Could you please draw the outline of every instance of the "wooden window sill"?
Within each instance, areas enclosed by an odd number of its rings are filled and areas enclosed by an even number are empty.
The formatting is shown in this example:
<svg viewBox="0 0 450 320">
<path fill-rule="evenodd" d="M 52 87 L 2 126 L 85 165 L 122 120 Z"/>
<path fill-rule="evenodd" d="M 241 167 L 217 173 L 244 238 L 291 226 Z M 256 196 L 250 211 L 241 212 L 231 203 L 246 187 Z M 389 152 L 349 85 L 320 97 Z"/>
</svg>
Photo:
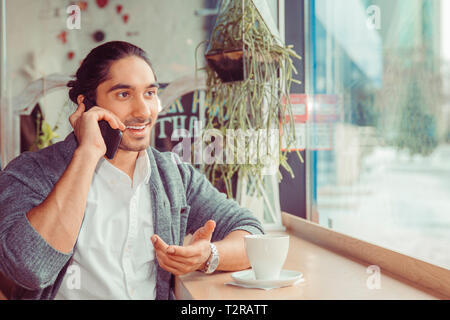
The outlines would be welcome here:
<svg viewBox="0 0 450 320">
<path fill-rule="evenodd" d="M 287 229 L 286 233 L 290 235 L 290 247 L 288 257 L 283 269 L 299 271 L 303 273 L 305 281 L 294 286 L 269 290 L 249 289 L 224 284 L 232 281 L 231 272 L 220 272 L 210 275 L 206 275 L 200 272 L 195 272 L 175 278 L 175 294 L 177 299 L 188 300 L 271 300 L 321 300 L 325 299 L 340 300 L 357 300 L 361 299 L 374 300 L 384 299 L 389 300 L 393 299 L 410 300 L 449 299 L 442 291 L 449 289 L 442 286 L 433 290 L 385 269 L 385 265 L 376 259 L 369 263 L 367 259 L 358 258 L 339 248 L 330 246 L 325 247 L 323 237 L 327 236 L 330 241 L 337 240 L 336 236 L 341 236 L 341 245 L 353 246 L 360 242 L 360 250 L 367 250 L 361 247 L 362 241 L 348 237 L 349 242 L 343 243 L 342 237 L 347 237 L 330 230 L 296 217 L 283 213 L 283 223 Z M 373 275 L 367 271 L 367 267 L 374 264 L 379 265 L 381 272 L 379 289 L 370 289 L 367 284 L 368 278 Z M 390 256 L 382 255 L 369 247 L 369 256 L 371 249 L 374 254 L 378 254 L 378 258 L 395 258 Z M 314 234 L 320 245 L 306 238 Z M 448 276 L 450 270 L 442 269 L 442 276 Z M 304 232 L 305 237 L 299 237 L 299 232 Z M 408 268 L 404 264 L 403 268 Z"/>
</svg>

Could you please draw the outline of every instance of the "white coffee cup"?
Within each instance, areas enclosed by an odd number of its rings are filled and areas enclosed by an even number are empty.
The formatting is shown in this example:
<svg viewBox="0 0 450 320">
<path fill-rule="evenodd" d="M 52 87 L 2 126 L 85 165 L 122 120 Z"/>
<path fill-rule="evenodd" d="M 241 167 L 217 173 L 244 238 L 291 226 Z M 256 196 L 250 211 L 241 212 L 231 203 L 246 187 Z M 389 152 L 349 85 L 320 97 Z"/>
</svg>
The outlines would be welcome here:
<svg viewBox="0 0 450 320">
<path fill-rule="evenodd" d="M 279 279 L 280 274 L 288 254 L 289 246 L 289 235 L 273 235 L 267 234 L 265 235 L 246 235 L 244 238 L 247 256 L 254 272 L 255 278 L 257 280 L 275 280 Z"/>
</svg>

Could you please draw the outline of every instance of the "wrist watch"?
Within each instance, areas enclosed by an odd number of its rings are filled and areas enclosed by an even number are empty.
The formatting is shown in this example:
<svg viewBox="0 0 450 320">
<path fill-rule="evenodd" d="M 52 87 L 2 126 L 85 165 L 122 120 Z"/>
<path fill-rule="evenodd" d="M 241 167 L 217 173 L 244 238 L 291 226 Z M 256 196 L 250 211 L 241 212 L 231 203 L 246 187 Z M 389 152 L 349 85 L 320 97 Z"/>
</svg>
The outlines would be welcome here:
<svg viewBox="0 0 450 320">
<path fill-rule="evenodd" d="M 219 254 L 217 249 L 215 245 L 211 243 L 210 242 L 211 252 L 210 256 L 208 259 L 203 270 L 202 271 L 207 274 L 211 274 L 212 273 L 216 270 L 219 264 Z"/>
</svg>

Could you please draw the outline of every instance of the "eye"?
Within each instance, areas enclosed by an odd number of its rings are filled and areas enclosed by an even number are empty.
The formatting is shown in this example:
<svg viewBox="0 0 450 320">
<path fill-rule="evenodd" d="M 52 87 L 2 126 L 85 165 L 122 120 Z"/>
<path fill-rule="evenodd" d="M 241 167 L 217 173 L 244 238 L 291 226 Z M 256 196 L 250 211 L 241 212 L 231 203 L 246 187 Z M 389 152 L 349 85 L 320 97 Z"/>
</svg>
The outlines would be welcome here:
<svg viewBox="0 0 450 320">
<path fill-rule="evenodd" d="M 127 92 L 120 92 L 116 95 L 121 98 L 125 98 L 129 96 L 129 93 Z"/>
<path fill-rule="evenodd" d="M 152 97 L 156 95 L 156 92 L 152 90 L 148 91 L 146 93 L 147 96 Z"/>
</svg>

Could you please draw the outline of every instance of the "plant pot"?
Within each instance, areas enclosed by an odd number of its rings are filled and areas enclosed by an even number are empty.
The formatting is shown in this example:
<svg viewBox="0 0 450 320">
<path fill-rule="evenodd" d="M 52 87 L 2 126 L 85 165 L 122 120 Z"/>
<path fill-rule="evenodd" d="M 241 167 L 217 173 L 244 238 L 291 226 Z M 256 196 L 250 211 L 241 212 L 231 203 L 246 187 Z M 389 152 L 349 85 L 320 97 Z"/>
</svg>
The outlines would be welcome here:
<svg viewBox="0 0 450 320">
<path fill-rule="evenodd" d="M 246 72 L 244 72 L 244 49 L 232 49 L 230 50 L 216 50 L 206 53 L 205 57 L 210 67 L 215 71 L 222 82 L 225 83 L 244 80 Z M 255 60 L 258 65 L 257 67 L 261 74 L 261 78 L 265 78 L 267 71 L 262 57 L 260 56 L 253 57 L 249 54 L 247 61 Z M 278 60 L 274 59 L 271 59 L 266 63 L 275 64 L 275 69 L 279 70 Z M 247 72 L 248 74 L 248 67 Z"/>
<path fill-rule="evenodd" d="M 243 49 L 233 49 L 229 50 L 214 50 L 204 55 L 210 67 L 215 71 L 222 82 L 227 83 L 227 82 L 240 81 L 244 80 L 243 55 Z"/>
<path fill-rule="evenodd" d="M 236 200 L 241 206 L 250 210 L 261 223 L 266 231 L 286 231 L 282 223 L 281 214 L 279 194 L 279 186 L 276 174 L 272 175 L 265 175 L 260 179 L 250 176 L 239 177 L 238 182 Z"/>
</svg>

